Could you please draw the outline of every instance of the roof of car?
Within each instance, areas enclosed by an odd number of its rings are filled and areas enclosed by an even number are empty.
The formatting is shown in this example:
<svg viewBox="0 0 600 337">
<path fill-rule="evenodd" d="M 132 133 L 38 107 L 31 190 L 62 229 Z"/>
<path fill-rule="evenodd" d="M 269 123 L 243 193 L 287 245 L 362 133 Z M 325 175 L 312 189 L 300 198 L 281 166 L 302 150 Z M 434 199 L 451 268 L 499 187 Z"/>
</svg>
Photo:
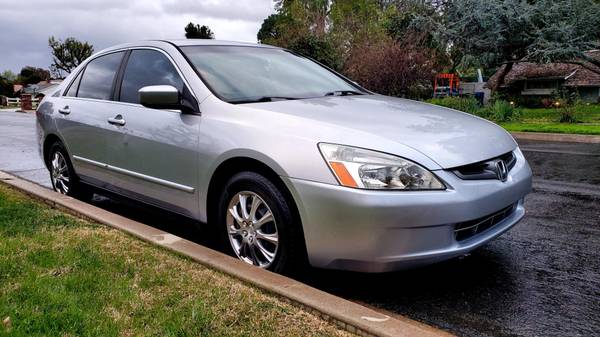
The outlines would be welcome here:
<svg viewBox="0 0 600 337">
<path fill-rule="evenodd" d="M 229 41 L 224 40 L 202 39 L 176 39 L 172 40 L 162 40 L 168 42 L 174 44 L 178 46 L 183 46 L 206 45 L 210 45 L 231 46 L 241 46 L 264 47 L 272 47 L 272 46 L 261 44 L 245 42 Z"/>
<path fill-rule="evenodd" d="M 95 55 L 99 55 L 121 49 L 152 46 L 158 47 L 162 44 L 168 43 L 178 47 L 183 46 L 240 46 L 264 48 L 273 48 L 278 49 L 278 47 L 262 44 L 245 42 L 205 39 L 174 39 L 172 40 L 147 40 L 121 44 L 112 46 L 104 49 L 94 54 Z"/>
</svg>

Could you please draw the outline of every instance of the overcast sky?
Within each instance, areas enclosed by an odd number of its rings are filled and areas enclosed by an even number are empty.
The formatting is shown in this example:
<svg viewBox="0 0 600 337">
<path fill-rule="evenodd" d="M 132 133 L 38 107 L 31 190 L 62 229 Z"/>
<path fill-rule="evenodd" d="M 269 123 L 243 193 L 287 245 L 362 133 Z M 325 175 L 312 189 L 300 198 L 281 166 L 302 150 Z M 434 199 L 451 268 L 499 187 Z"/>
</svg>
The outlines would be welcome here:
<svg viewBox="0 0 600 337">
<path fill-rule="evenodd" d="M 25 65 L 49 68 L 52 61 L 48 41 L 49 36 L 53 35 L 58 38 L 74 37 L 92 43 L 96 51 L 118 43 L 149 39 L 184 38 L 184 26 L 190 22 L 208 25 L 215 34 L 216 39 L 256 42 L 256 34 L 262 22 L 273 10 L 272 0 L 26 0 L 0 0 L 0 72 L 7 69 L 17 73 Z"/>
</svg>

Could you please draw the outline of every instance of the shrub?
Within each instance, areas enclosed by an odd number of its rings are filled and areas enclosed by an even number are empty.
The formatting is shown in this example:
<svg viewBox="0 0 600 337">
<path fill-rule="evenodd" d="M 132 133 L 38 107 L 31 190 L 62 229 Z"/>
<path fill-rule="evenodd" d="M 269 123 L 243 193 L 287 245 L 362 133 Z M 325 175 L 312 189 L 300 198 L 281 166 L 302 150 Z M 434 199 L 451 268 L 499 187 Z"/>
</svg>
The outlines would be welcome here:
<svg viewBox="0 0 600 337">
<path fill-rule="evenodd" d="M 466 112 L 471 114 L 480 115 L 481 109 L 478 102 L 475 98 L 469 97 L 444 97 L 442 98 L 434 98 L 427 100 L 427 102 L 433 104 L 461 111 Z"/>
<path fill-rule="evenodd" d="M 493 120 L 497 122 L 505 122 L 517 120 L 521 117 L 522 113 L 521 110 L 515 107 L 511 104 L 503 100 L 496 100 L 484 108 L 483 109 L 483 113 L 482 115 L 486 118 Z"/>
<path fill-rule="evenodd" d="M 541 100 L 541 105 L 545 108 L 549 108 L 553 106 L 554 102 L 554 100 L 550 98 L 544 98 L 542 99 Z"/>
<path fill-rule="evenodd" d="M 344 65 L 343 74 L 356 81 L 368 89 L 385 95 L 415 98 L 425 98 L 431 94 L 431 84 L 436 72 L 437 66 L 431 56 L 432 50 L 404 41 L 400 42 L 389 39 L 373 43 L 364 43 L 354 47 Z"/>
<path fill-rule="evenodd" d="M 490 104 L 481 108 L 476 99 L 471 97 L 445 97 L 443 98 L 435 98 L 427 100 L 428 103 L 442 106 L 465 112 L 498 122 L 505 122 L 518 120 L 522 115 L 522 111 L 505 100 L 497 99 Z"/>
<path fill-rule="evenodd" d="M 560 115 L 559 123 L 576 123 L 577 121 L 575 114 L 576 106 L 576 105 L 566 103 L 561 105 L 558 108 Z"/>
</svg>

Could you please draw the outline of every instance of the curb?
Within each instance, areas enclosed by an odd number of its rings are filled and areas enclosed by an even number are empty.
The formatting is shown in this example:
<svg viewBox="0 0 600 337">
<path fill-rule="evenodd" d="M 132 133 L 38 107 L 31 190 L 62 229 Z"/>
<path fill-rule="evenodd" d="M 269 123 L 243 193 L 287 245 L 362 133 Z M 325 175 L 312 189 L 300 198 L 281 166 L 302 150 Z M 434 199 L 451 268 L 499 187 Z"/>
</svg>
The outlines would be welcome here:
<svg viewBox="0 0 600 337">
<path fill-rule="evenodd" d="M 61 194 L 36 184 L 0 171 L 0 182 L 16 189 L 55 208 L 61 209 L 78 217 L 107 225 L 149 242 L 186 256 L 201 264 L 239 279 L 268 292 L 288 300 L 293 304 L 326 320 L 349 332 L 364 336 L 388 336 L 392 337 L 407 336 L 452 336 L 451 334 L 428 325 L 403 317 L 399 319 L 382 314 L 374 310 L 306 285 L 293 279 L 248 265 L 232 257 L 146 225 Z"/>
<path fill-rule="evenodd" d="M 544 141 L 565 142 L 588 143 L 596 144 L 600 143 L 600 136 L 594 135 L 565 134 L 555 133 L 546 133 L 524 132 L 511 132 L 512 136 L 517 139 L 524 140 L 535 140 Z"/>
</svg>

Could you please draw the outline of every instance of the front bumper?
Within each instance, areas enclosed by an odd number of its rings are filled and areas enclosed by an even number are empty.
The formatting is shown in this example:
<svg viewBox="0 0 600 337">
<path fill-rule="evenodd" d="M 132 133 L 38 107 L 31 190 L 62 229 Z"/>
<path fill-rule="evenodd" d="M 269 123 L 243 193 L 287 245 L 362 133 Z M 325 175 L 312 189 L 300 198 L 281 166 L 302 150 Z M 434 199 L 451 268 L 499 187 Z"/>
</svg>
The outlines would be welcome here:
<svg viewBox="0 0 600 337">
<path fill-rule="evenodd" d="M 439 170 L 434 172 L 447 184 L 448 189 L 443 191 L 381 191 L 363 190 L 291 178 L 283 178 L 297 203 L 302 221 L 309 261 L 314 267 L 370 272 L 384 272 L 433 263 L 462 255 L 480 246 L 511 228 L 524 216 L 523 198 L 531 189 L 532 173 L 521 152 L 516 150 L 517 162 L 510 172 L 506 182 L 495 180 L 462 180 L 449 171 Z M 489 228 L 466 239 L 457 242 L 454 231 L 457 224 L 485 217 L 511 205 L 515 205 L 505 218 Z"/>
</svg>

